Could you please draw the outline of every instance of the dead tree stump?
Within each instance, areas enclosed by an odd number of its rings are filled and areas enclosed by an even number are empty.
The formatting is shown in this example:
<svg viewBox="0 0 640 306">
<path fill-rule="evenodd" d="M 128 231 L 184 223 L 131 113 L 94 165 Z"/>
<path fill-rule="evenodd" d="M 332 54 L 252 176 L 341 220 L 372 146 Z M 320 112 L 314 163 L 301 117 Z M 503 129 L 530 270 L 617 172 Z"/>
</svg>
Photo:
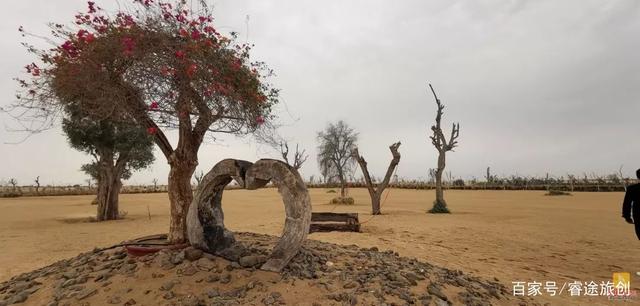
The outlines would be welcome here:
<svg viewBox="0 0 640 306">
<path fill-rule="evenodd" d="M 283 234 L 266 262 L 260 269 L 280 272 L 292 258 L 297 254 L 309 231 L 311 216 L 311 203 L 309 195 L 302 179 L 295 169 L 281 161 L 269 159 L 262 159 L 253 164 L 247 161 L 229 159 L 225 159 L 214 166 L 212 170 L 205 175 L 197 189 L 187 215 L 187 232 L 190 243 L 195 247 L 211 253 L 218 254 L 222 253 L 233 245 L 235 241 L 233 234 L 224 227 L 224 216 L 221 204 L 224 188 L 232 179 L 237 181 L 241 187 L 251 190 L 257 189 L 266 185 L 271 181 L 277 186 L 285 207 L 286 216 Z"/>
</svg>

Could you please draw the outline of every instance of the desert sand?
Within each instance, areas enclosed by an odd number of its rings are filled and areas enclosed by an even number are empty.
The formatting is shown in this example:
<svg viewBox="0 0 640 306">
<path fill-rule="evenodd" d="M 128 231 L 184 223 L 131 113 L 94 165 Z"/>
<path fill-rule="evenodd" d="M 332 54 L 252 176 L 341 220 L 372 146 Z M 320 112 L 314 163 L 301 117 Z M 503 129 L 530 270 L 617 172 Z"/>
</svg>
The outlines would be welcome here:
<svg viewBox="0 0 640 306">
<path fill-rule="evenodd" d="M 347 245 L 355 244 L 361 247 L 377 247 L 381 250 L 393 250 L 404 256 L 491 280 L 495 278 L 510 289 L 513 281 L 555 281 L 560 284 L 577 280 L 582 282 L 611 280 L 612 272 L 632 272 L 631 287 L 640 291 L 640 277 L 634 274 L 640 270 L 640 243 L 633 232 L 633 228 L 620 217 L 620 203 L 623 193 L 575 193 L 571 196 L 544 196 L 544 192 L 514 191 L 447 191 L 445 195 L 453 215 L 434 215 L 425 213 L 434 197 L 433 191 L 390 189 L 382 207 L 383 215 L 371 217 L 368 194 L 365 189 L 351 189 L 350 194 L 356 199 L 356 205 L 350 206 L 326 204 L 335 194 L 323 189 L 310 189 L 314 211 L 359 212 L 363 233 L 313 233 L 310 239 Z M 169 211 L 167 194 L 121 195 L 121 210 L 127 212 L 125 219 L 100 223 L 86 222 L 95 212 L 91 196 L 35 197 L 0 199 L 0 263 L 0 282 L 20 273 L 29 271 L 98 247 L 108 246 L 134 237 L 167 232 Z M 284 221 L 283 206 L 275 188 L 255 191 L 226 190 L 223 202 L 226 225 L 233 230 L 279 235 Z M 565 292 L 557 297 L 544 296 L 534 298 L 536 302 L 554 305 L 612 305 L 605 297 L 572 297 Z"/>
</svg>

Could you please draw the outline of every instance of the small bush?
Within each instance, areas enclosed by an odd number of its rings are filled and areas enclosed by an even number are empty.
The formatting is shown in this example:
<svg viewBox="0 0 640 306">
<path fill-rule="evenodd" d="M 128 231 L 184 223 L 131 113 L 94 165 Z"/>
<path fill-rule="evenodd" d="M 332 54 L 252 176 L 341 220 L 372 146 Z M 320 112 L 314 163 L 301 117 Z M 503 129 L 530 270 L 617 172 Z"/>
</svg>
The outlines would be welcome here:
<svg viewBox="0 0 640 306">
<path fill-rule="evenodd" d="M 428 213 L 434 213 L 432 214 L 439 213 L 450 213 L 450 212 L 447 207 L 445 201 L 439 202 L 440 201 L 435 201 L 434 200 L 432 209 L 429 210 Z"/>
<path fill-rule="evenodd" d="M 336 191 L 331 189 L 332 190 L 328 190 L 327 193 L 336 193 Z"/>
<path fill-rule="evenodd" d="M 549 196 L 570 196 L 571 194 L 571 193 L 559 190 L 550 190 L 544 195 Z"/>
<path fill-rule="evenodd" d="M 335 197 L 337 198 L 333 198 L 330 202 L 330 204 L 339 204 L 350 205 L 354 205 L 355 203 L 354 199 L 351 197 Z"/>
<path fill-rule="evenodd" d="M 6 198 L 10 198 L 21 197 L 22 195 L 21 193 L 15 192 L 10 192 L 1 194 L 0 193 L 0 197 Z"/>
</svg>

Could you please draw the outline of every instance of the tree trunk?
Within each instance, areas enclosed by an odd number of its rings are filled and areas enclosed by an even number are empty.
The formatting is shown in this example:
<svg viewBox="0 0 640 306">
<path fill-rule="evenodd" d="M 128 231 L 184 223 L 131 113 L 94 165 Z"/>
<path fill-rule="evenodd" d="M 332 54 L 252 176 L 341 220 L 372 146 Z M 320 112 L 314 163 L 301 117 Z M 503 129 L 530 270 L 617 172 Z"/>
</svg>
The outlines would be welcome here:
<svg viewBox="0 0 640 306">
<path fill-rule="evenodd" d="M 344 177 L 344 173 L 341 172 L 343 171 L 339 171 L 339 177 L 341 185 L 341 197 L 346 197 L 346 181 Z"/>
<path fill-rule="evenodd" d="M 428 212 L 433 213 L 448 213 L 450 212 L 447 207 L 447 205 L 444 199 L 444 195 L 442 187 L 442 176 L 444 172 L 445 166 L 445 156 L 446 152 L 440 150 L 438 158 L 438 166 L 436 172 L 436 199 L 433 204 L 433 208 Z"/>
<path fill-rule="evenodd" d="M 197 164 L 197 159 L 192 159 L 181 157 L 176 157 L 174 153 L 170 166 L 170 170 L 168 178 L 168 193 L 171 207 L 170 226 L 168 237 L 168 242 L 176 244 L 187 242 L 186 229 L 186 215 L 193 198 L 191 183 L 191 179 L 196 168 Z"/>
<path fill-rule="evenodd" d="M 444 172 L 445 166 L 445 154 L 444 152 L 440 152 L 438 158 L 438 164 L 436 174 L 436 201 L 439 202 L 444 202 L 444 198 L 442 184 L 442 176 Z"/>
<path fill-rule="evenodd" d="M 380 215 L 381 213 L 381 193 L 376 192 L 376 193 L 371 194 L 372 208 L 372 215 Z"/>
<path fill-rule="evenodd" d="M 98 190 L 97 197 L 98 203 L 96 221 L 116 220 L 119 218 L 119 195 L 122 184 L 118 173 L 112 163 L 105 157 L 101 163 L 100 175 L 98 182 Z"/>
<path fill-rule="evenodd" d="M 372 202 L 372 215 L 377 215 L 381 214 L 381 202 L 380 202 L 382 194 L 388 185 L 391 178 L 400 160 L 400 154 L 397 150 L 402 143 L 398 142 L 393 144 L 389 147 L 393 157 L 388 168 L 384 178 L 375 188 L 373 182 L 369 173 L 366 160 L 359 153 L 358 148 L 356 148 L 352 151 L 352 155 L 356 160 L 360 166 Z"/>
</svg>

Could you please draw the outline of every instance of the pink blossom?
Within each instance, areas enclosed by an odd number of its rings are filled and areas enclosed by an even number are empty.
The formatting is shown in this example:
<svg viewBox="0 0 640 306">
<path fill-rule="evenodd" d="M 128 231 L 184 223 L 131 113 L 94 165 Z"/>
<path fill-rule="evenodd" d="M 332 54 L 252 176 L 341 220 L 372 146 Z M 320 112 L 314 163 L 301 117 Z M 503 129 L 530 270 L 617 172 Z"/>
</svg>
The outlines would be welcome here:
<svg viewBox="0 0 640 306">
<path fill-rule="evenodd" d="M 96 2 L 88 1 L 88 5 L 89 13 L 94 13 L 96 12 L 95 5 L 94 7 L 95 3 Z"/>
<path fill-rule="evenodd" d="M 192 64 L 187 68 L 186 73 L 189 77 L 192 77 L 195 72 L 197 68 L 197 66 L 196 64 Z"/>
<path fill-rule="evenodd" d="M 90 43 L 94 41 L 95 40 L 95 36 L 91 33 L 90 33 L 88 34 L 84 37 L 85 44 L 86 43 Z"/>
<path fill-rule="evenodd" d="M 133 54 L 133 52 L 135 45 L 135 40 L 131 37 L 124 37 L 122 40 L 122 44 L 124 49 L 123 51 L 125 55 L 129 56 Z"/>
<path fill-rule="evenodd" d="M 191 33 L 191 38 L 195 40 L 196 40 L 200 39 L 201 35 L 200 32 L 196 29 L 194 29 Z"/>
</svg>

